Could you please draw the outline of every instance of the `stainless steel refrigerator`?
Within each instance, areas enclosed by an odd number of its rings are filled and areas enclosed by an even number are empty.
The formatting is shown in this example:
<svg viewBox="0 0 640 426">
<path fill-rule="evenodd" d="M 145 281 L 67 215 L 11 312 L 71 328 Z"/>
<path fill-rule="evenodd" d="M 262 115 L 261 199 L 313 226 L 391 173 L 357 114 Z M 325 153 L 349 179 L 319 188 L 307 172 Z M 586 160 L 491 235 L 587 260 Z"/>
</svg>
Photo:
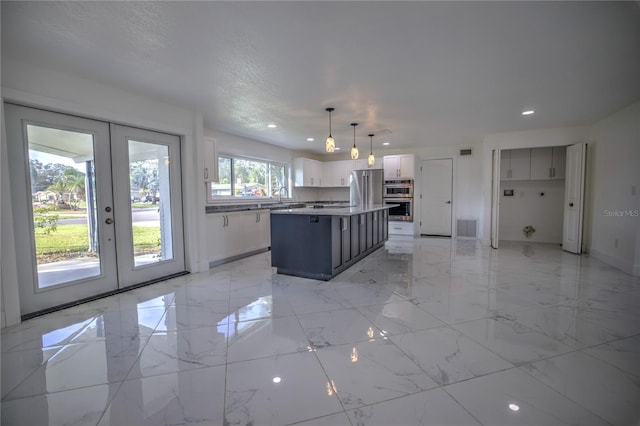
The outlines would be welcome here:
<svg viewBox="0 0 640 426">
<path fill-rule="evenodd" d="M 384 177 L 382 169 L 369 169 L 367 170 L 355 170 L 351 172 L 350 193 L 350 205 L 366 208 L 376 204 L 383 204 L 383 189 Z"/>
</svg>

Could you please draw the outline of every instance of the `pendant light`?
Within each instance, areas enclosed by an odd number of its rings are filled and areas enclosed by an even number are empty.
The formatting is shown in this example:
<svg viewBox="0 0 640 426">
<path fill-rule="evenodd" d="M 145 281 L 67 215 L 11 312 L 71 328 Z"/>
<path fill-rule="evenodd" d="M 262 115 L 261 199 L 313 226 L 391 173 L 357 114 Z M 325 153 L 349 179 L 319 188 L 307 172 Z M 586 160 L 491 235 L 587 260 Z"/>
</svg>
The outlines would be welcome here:
<svg viewBox="0 0 640 426">
<path fill-rule="evenodd" d="M 372 151 L 372 139 L 374 135 L 375 134 L 371 134 L 367 135 L 370 137 L 370 153 L 367 160 L 369 166 L 373 166 L 375 163 L 375 158 Z"/>
<path fill-rule="evenodd" d="M 351 123 L 351 126 L 353 126 L 354 140 L 354 144 L 351 150 L 351 158 L 354 160 L 358 159 L 359 155 L 359 152 L 357 146 L 356 148 L 355 135 L 355 129 L 358 124 L 359 123 Z"/>
<path fill-rule="evenodd" d="M 325 149 L 326 147 L 326 152 L 334 152 L 335 150 L 335 141 L 331 133 L 331 112 L 335 109 L 330 107 L 325 110 L 329 112 L 329 118 L 330 130 L 329 135 L 326 140 Z"/>
</svg>

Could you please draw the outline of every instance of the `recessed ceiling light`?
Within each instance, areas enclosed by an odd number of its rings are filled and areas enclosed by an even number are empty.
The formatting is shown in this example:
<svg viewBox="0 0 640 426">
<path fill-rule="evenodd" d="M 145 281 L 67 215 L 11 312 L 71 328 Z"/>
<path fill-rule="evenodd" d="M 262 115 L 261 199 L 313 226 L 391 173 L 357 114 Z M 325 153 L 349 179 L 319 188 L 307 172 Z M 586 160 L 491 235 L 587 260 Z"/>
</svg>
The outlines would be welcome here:
<svg viewBox="0 0 640 426">
<path fill-rule="evenodd" d="M 310 138 L 305 139 L 310 142 L 314 141 L 314 138 L 308 137 Z"/>
<path fill-rule="evenodd" d="M 520 407 L 516 404 L 512 403 L 508 405 L 509 409 L 515 412 L 519 411 Z"/>
<path fill-rule="evenodd" d="M 275 124 L 268 124 L 267 127 L 270 128 L 275 128 L 278 126 Z"/>
<path fill-rule="evenodd" d="M 522 112 L 522 115 L 531 115 L 535 113 L 535 111 L 533 110 L 527 110 Z"/>
<path fill-rule="evenodd" d="M 390 145 L 390 142 L 383 142 L 383 145 L 386 146 Z"/>
<path fill-rule="evenodd" d="M 275 377 L 272 379 L 273 383 L 277 383 L 276 384 L 281 382 L 281 378 L 279 377 Z"/>
<path fill-rule="evenodd" d="M 335 147 L 335 150 L 339 150 L 342 148 L 338 147 Z"/>
</svg>

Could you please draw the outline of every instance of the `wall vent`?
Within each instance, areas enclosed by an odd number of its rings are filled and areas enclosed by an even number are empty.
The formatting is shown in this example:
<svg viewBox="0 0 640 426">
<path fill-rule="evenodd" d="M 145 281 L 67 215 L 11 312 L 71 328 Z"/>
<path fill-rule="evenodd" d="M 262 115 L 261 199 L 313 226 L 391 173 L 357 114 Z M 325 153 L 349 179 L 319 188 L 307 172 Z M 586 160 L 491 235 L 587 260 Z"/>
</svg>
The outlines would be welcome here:
<svg viewBox="0 0 640 426">
<path fill-rule="evenodd" d="M 463 156 L 472 155 L 472 149 L 470 148 L 468 149 L 461 149 L 460 151 L 460 155 Z"/>
<path fill-rule="evenodd" d="M 477 238 L 477 219 L 457 219 L 457 237 L 472 238 Z"/>
</svg>

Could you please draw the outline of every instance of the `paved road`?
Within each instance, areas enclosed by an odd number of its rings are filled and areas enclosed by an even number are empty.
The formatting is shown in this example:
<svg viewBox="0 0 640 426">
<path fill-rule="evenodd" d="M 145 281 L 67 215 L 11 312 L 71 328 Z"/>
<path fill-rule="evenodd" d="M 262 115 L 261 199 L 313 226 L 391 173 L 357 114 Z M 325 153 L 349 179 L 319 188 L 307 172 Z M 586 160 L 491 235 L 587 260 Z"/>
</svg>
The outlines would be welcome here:
<svg viewBox="0 0 640 426">
<path fill-rule="evenodd" d="M 142 224 L 153 225 L 151 224 L 159 225 L 159 213 L 157 208 L 145 208 L 143 209 L 132 209 L 132 215 L 133 223 L 138 224 Z M 57 225 L 83 224 L 87 224 L 86 215 L 81 217 L 68 219 L 60 219 Z"/>
</svg>

